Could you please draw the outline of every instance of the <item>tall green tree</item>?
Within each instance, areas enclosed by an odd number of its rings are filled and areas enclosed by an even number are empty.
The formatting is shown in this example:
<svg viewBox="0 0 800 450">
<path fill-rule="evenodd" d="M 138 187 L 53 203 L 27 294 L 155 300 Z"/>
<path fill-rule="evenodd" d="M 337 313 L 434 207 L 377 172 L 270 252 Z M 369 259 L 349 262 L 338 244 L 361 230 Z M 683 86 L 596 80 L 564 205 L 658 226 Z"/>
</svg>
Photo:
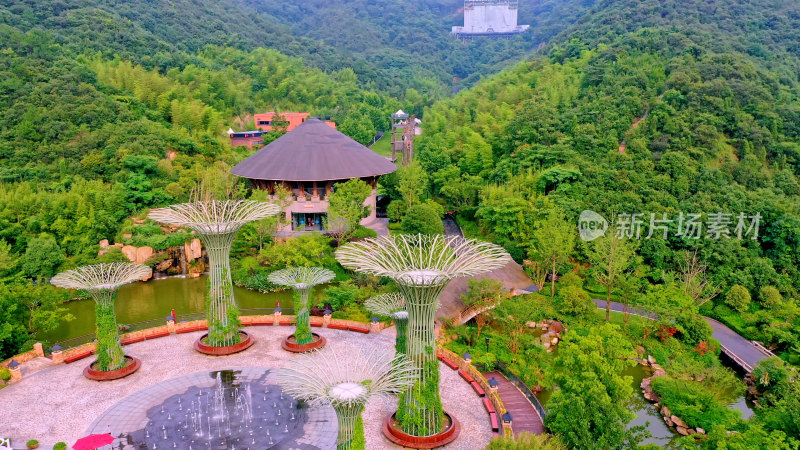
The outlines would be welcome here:
<svg viewBox="0 0 800 450">
<path fill-rule="evenodd" d="M 337 241 L 341 242 L 345 241 L 349 238 L 359 225 L 361 220 L 370 214 L 370 208 L 363 204 L 372 192 L 372 188 L 365 182 L 359 179 L 352 179 L 344 183 L 336 184 L 333 194 L 328 198 L 329 202 L 328 216 L 326 220 L 326 227 L 337 236 Z"/>
<path fill-rule="evenodd" d="M 66 260 L 64 252 L 60 247 L 53 236 L 48 234 L 43 233 L 38 237 L 34 238 L 29 242 L 25 253 L 21 259 L 21 266 L 23 271 L 27 276 L 34 277 L 52 277 L 56 272 L 59 266 Z"/>
<path fill-rule="evenodd" d="M 628 403 L 634 394 L 630 377 L 620 375 L 624 369 L 635 364 L 632 360 L 635 353 L 629 342 L 612 323 L 603 326 L 571 331 L 560 345 L 556 366 L 555 384 L 560 388 L 555 391 L 550 401 L 545 425 L 563 440 L 568 447 L 586 449 L 612 449 L 635 448 L 641 433 L 641 429 L 628 429 L 627 424 L 634 416 L 628 409 Z"/>
<path fill-rule="evenodd" d="M 635 247 L 631 241 L 617 236 L 613 229 L 609 229 L 603 237 L 597 239 L 590 243 L 587 253 L 592 268 L 592 272 L 598 284 L 606 288 L 606 322 L 610 321 L 611 294 L 620 285 L 624 272 L 633 264 L 635 256 Z"/>
<path fill-rule="evenodd" d="M 538 255 L 538 259 L 542 262 L 543 266 L 548 267 L 551 272 L 551 297 L 555 295 L 555 281 L 557 274 L 558 265 L 568 262 L 569 255 L 574 250 L 576 229 L 574 225 L 566 221 L 563 214 L 557 210 L 552 210 L 538 228 L 534 232 L 533 251 Z"/>
</svg>

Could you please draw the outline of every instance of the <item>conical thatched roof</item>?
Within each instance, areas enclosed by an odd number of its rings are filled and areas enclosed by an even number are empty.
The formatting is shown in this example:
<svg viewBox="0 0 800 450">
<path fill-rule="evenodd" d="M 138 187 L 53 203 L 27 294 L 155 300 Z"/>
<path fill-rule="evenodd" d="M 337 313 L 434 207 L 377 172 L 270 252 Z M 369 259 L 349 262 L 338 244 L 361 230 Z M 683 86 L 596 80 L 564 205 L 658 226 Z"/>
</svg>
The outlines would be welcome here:
<svg viewBox="0 0 800 450">
<path fill-rule="evenodd" d="M 318 119 L 308 119 L 302 124 L 252 155 L 231 169 L 231 174 L 250 179 L 284 181 L 313 181 L 338 180 L 379 176 L 396 171 L 397 167 L 384 157 L 379 155 Z"/>
</svg>

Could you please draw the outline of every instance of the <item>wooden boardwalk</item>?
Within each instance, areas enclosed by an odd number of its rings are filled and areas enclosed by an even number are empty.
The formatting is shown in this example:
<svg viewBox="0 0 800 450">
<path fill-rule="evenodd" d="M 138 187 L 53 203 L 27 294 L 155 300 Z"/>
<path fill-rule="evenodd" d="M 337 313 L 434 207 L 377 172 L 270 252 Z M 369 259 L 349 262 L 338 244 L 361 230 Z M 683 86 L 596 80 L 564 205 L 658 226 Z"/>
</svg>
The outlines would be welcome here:
<svg viewBox="0 0 800 450">
<path fill-rule="evenodd" d="M 495 378 L 498 382 L 498 393 L 506 409 L 512 416 L 512 428 L 515 435 L 521 432 L 530 432 L 536 434 L 544 434 L 544 428 L 542 420 L 535 408 L 523 393 L 501 373 L 497 371 L 493 371 L 484 374 L 487 379 Z"/>
</svg>

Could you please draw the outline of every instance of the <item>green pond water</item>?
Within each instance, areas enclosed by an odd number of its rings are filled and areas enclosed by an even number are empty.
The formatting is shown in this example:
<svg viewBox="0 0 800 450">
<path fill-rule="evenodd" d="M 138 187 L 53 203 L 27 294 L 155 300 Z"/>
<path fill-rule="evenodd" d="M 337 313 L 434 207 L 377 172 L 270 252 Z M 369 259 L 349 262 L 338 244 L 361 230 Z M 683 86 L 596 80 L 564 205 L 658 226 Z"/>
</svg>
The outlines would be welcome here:
<svg viewBox="0 0 800 450">
<path fill-rule="evenodd" d="M 196 278 L 171 277 L 130 284 L 120 288 L 115 307 L 119 324 L 130 324 L 157 319 L 165 318 L 171 314 L 173 308 L 176 313 L 178 321 L 184 320 L 181 315 L 196 313 L 202 313 L 205 309 L 205 295 L 207 283 L 207 276 Z M 50 344 L 94 333 L 95 322 L 94 301 L 90 299 L 67 302 L 65 305 L 76 320 L 63 323 L 55 330 L 41 336 L 42 340 Z M 240 309 L 253 309 L 274 308 L 277 300 L 285 310 L 293 307 L 292 294 L 290 290 L 264 294 L 234 286 L 234 294 Z M 319 297 L 324 287 L 317 287 L 314 293 Z M 149 326 L 159 326 L 159 322 Z"/>
</svg>

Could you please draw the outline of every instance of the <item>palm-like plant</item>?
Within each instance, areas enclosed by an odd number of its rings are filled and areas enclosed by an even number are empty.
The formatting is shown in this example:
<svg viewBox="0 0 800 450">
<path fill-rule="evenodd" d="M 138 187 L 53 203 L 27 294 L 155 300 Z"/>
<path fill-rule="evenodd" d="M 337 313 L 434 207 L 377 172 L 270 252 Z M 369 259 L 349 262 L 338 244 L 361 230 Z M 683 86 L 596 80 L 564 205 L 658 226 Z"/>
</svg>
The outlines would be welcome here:
<svg viewBox="0 0 800 450">
<path fill-rule="evenodd" d="M 276 271 L 270 274 L 268 278 L 271 283 L 290 287 L 293 290 L 297 320 L 296 329 L 294 335 L 297 344 L 307 344 L 311 343 L 313 339 L 310 327 L 310 322 L 308 304 L 310 294 L 315 286 L 325 283 L 333 279 L 336 275 L 332 271 L 324 268 L 314 267 L 294 267 Z"/>
<path fill-rule="evenodd" d="M 120 341 L 114 306 L 118 288 L 123 285 L 148 277 L 153 271 L 147 266 L 129 263 L 105 263 L 101 264 L 83 266 L 57 274 L 49 281 L 54 285 L 61 288 L 87 290 L 96 303 L 95 307 L 96 313 L 97 361 L 97 369 L 101 371 L 110 371 L 120 369 L 125 366 L 125 356 Z"/>
<path fill-rule="evenodd" d="M 337 259 L 343 266 L 359 272 L 388 277 L 395 281 L 406 302 L 408 312 L 407 345 L 408 355 L 421 371 L 420 380 L 412 389 L 403 394 L 397 415 L 404 432 L 416 436 L 427 436 L 439 433 L 444 423 L 438 383 L 439 377 L 434 328 L 434 315 L 438 305 L 438 298 L 448 283 L 454 278 L 477 275 L 502 267 L 510 261 L 510 257 L 506 251 L 494 244 L 450 236 L 417 234 L 371 238 L 342 246 L 336 252 Z"/>
<path fill-rule="evenodd" d="M 368 399 L 375 396 L 389 397 L 399 394 L 413 384 L 418 374 L 412 362 L 403 355 L 395 355 L 376 345 L 368 349 L 344 346 L 334 346 L 304 354 L 298 358 L 290 360 L 286 367 L 277 370 L 276 376 L 279 384 L 285 392 L 297 399 L 308 402 L 312 406 L 332 406 L 336 412 L 339 426 L 337 448 L 348 449 L 353 438 L 355 424 Z"/>
</svg>

